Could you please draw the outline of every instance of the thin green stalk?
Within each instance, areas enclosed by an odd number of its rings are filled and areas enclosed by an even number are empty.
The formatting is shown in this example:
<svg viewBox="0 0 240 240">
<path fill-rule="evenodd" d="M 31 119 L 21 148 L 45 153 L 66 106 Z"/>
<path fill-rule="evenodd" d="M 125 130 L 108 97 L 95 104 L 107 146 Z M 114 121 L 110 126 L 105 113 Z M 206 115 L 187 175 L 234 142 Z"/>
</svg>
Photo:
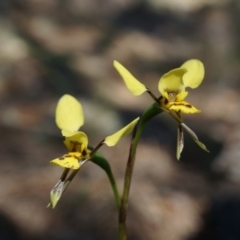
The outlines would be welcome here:
<svg viewBox="0 0 240 240">
<path fill-rule="evenodd" d="M 108 176 L 111 184 L 114 195 L 118 209 L 119 211 L 120 209 L 120 207 L 121 201 L 117 186 L 115 180 L 114 176 L 113 176 L 112 172 L 109 172 Z"/>
<path fill-rule="evenodd" d="M 145 111 L 141 117 L 139 122 L 133 133 L 132 140 L 130 148 L 128 160 L 125 174 L 124 185 L 123 193 L 121 201 L 120 209 L 119 214 L 119 240 L 127 240 L 126 220 L 127 214 L 127 208 L 131 183 L 133 170 L 135 161 L 136 150 L 141 136 L 144 128 L 147 122 L 152 118 L 157 115 L 161 113 L 162 111 L 157 104 L 158 103 L 154 103 Z"/>
<path fill-rule="evenodd" d="M 108 162 L 100 153 L 96 152 L 97 153 L 94 153 L 90 160 L 91 161 L 101 167 L 106 173 L 109 179 L 114 195 L 115 199 L 118 209 L 119 211 L 120 207 L 120 203 L 121 203 L 120 197 L 116 183 L 115 179 L 112 173 L 111 168 Z"/>
</svg>

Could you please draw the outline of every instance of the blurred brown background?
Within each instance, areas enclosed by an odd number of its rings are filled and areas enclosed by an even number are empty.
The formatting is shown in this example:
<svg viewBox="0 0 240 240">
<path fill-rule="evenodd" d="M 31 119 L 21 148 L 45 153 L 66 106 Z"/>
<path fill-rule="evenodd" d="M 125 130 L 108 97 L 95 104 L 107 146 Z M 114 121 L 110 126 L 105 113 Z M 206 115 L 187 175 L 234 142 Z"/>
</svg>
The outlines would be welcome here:
<svg viewBox="0 0 240 240">
<path fill-rule="evenodd" d="M 111 189 L 104 172 L 92 163 L 85 164 L 62 198 L 55 210 L 46 208 L 50 191 L 60 177 L 62 170 L 58 167 L 48 165 L 50 160 L 66 153 L 60 132 L 55 125 L 54 114 L 56 103 L 61 96 L 66 93 L 72 94 L 81 101 L 85 114 L 85 126 L 81 129 L 88 134 L 92 146 L 96 145 L 106 136 L 114 132 L 142 113 L 153 102 L 147 94 L 135 98 L 126 88 L 121 78 L 112 66 L 113 59 L 118 60 L 157 95 L 157 84 L 161 75 L 191 58 L 201 59 L 206 67 L 206 76 L 199 89 L 191 90 L 188 99 L 192 104 L 201 109 L 203 113 L 185 117 L 185 121 L 198 135 L 211 151 L 209 154 L 202 151 L 186 134 L 184 151 L 180 162 L 175 159 L 176 123 L 166 114 L 157 117 L 148 124 L 138 149 L 129 204 L 128 223 L 130 240 L 240 240 L 240 114 L 239 109 L 240 93 L 240 1 L 222 0 L 100 0 L 9 0 L 0 2 L 0 129 L 1 133 L 0 160 L 0 240 L 74 240 L 117 239 L 117 212 Z M 115 148 L 102 147 L 101 151 L 110 162 L 121 193 L 130 138 L 123 139 Z"/>
</svg>

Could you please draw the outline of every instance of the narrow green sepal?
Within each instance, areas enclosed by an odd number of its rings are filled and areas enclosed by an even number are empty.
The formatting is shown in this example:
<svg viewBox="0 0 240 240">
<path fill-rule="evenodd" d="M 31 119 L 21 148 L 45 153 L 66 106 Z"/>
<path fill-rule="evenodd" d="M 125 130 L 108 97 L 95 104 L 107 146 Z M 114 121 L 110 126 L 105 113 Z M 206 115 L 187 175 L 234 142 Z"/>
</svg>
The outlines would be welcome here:
<svg viewBox="0 0 240 240">
<path fill-rule="evenodd" d="M 204 151 L 209 152 L 210 152 L 205 145 L 201 142 L 199 140 L 197 136 L 186 124 L 182 123 L 181 124 L 181 125 L 190 135 L 200 148 L 202 148 Z"/>
<path fill-rule="evenodd" d="M 50 196 L 50 202 L 47 207 L 52 207 L 53 210 L 56 206 L 61 197 L 62 194 L 64 190 L 64 182 L 60 180 L 59 180 L 52 190 L 51 189 Z"/>
<path fill-rule="evenodd" d="M 176 156 L 177 160 L 180 160 L 181 153 L 184 147 L 184 138 L 183 127 L 179 124 L 177 132 L 177 145 Z"/>
</svg>

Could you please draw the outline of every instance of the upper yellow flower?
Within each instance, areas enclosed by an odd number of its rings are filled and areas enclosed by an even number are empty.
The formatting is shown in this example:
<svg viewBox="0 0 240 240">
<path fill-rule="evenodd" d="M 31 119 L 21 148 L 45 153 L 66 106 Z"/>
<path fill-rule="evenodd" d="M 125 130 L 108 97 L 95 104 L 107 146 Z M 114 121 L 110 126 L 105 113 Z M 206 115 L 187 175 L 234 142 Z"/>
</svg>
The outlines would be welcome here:
<svg viewBox="0 0 240 240">
<path fill-rule="evenodd" d="M 75 170 L 80 168 L 82 164 L 86 162 L 91 156 L 91 153 L 95 150 L 90 150 L 88 147 L 88 138 L 85 133 L 77 130 L 84 124 L 84 117 L 82 107 L 80 103 L 73 96 L 69 95 L 64 95 L 59 101 L 56 110 L 56 122 L 57 126 L 61 129 L 62 134 L 65 138 L 64 144 L 68 148 L 69 153 L 62 156 L 51 161 L 50 163 L 57 165 L 61 167 Z M 101 145 L 105 144 L 110 147 L 116 145 L 121 138 L 129 134 L 137 123 L 140 118 L 137 118 L 129 124 L 117 132 L 105 138 L 97 147 L 98 149 Z"/>
<path fill-rule="evenodd" d="M 196 59 L 193 59 L 186 62 L 179 68 L 174 69 L 163 75 L 160 79 L 158 85 L 158 89 L 161 94 L 162 98 L 156 98 L 148 88 L 137 80 L 131 73 L 118 62 L 114 60 L 114 66 L 122 77 L 127 87 L 134 95 L 138 96 L 147 91 L 158 103 L 162 107 L 167 110 L 176 111 L 174 112 L 188 114 L 201 112 L 193 106 L 187 102 L 183 101 L 189 93 L 184 89 L 187 87 L 193 88 L 197 88 L 201 83 L 204 77 L 205 72 L 202 62 Z"/>
</svg>

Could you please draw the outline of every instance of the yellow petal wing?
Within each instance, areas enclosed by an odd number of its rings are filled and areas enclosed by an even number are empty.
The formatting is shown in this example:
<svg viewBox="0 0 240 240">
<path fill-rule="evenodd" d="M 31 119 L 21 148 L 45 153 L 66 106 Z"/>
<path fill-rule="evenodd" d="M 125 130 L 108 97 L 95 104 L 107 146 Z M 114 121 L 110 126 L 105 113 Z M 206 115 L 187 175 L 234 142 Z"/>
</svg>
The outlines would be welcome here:
<svg viewBox="0 0 240 240">
<path fill-rule="evenodd" d="M 174 101 L 178 102 L 182 101 L 187 97 L 188 93 L 189 92 L 183 91 L 179 93 L 178 93 L 176 97 L 176 100 Z"/>
<path fill-rule="evenodd" d="M 158 85 L 158 89 L 162 96 L 163 94 L 164 96 L 164 92 L 173 93 L 177 93 L 185 90 L 182 79 L 183 75 L 187 72 L 187 69 L 183 68 L 176 68 L 163 75 L 160 79 Z"/>
<path fill-rule="evenodd" d="M 173 102 L 168 104 L 170 105 L 169 110 L 170 110 L 180 113 L 188 114 L 192 114 L 201 112 L 201 111 L 193 106 L 186 102 L 182 101 L 183 102 Z"/>
<path fill-rule="evenodd" d="M 56 108 L 56 123 L 58 127 L 62 130 L 66 130 L 72 132 L 76 131 L 83 125 L 84 121 L 83 109 L 80 103 L 77 99 L 70 95 L 66 94 L 67 95 L 62 96 L 59 101 Z"/>
<path fill-rule="evenodd" d="M 192 59 L 187 61 L 180 67 L 186 68 L 188 71 L 183 77 L 183 82 L 185 87 L 196 88 L 200 85 L 204 77 L 205 73 L 204 67 L 203 63 L 199 60 L 196 59 Z"/>
<path fill-rule="evenodd" d="M 117 132 L 105 138 L 104 142 L 107 146 L 112 147 L 110 146 L 115 146 L 121 138 L 131 133 L 134 127 L 137 123 L 139 119 L 139 117 L 138 117 L 126 126 Z"/>
<path fill-rule="evenodd" d="M 83 132 L 78 131 L 73 134 L 65 135 L 66 138 L 65 139 L 64 143 L 65 145 L 68 149 L 71 152 L 75 151 L 83 153 L 81 152 L 85 149 L 87 149 L 88 143 L 88 139 L 87 135 Z"/>
<path fill-rule="evenodd" d="M 127 69 L 118 62 L 116 61 L 114 61 L 113 65 L 119 73 L 123 79 L 127 87 L 133 94 L 133 95 L 137 96 L 142 94 L 143 93 L 147 91 L 147 88 L 132 75 Z"/>
<path fill-rule="evenodd" d="M 63 168 L 75 169 L 75 170 L 80 168 L 79 159 L 81 155 L 81 153 L 77 152 L 72 152 L 70 153 L 62 156 L 62 157 L 54 159 L 55 160 L 50 161 L 50 164 L 55 165 L 57 165 Z"/>
</svg>

